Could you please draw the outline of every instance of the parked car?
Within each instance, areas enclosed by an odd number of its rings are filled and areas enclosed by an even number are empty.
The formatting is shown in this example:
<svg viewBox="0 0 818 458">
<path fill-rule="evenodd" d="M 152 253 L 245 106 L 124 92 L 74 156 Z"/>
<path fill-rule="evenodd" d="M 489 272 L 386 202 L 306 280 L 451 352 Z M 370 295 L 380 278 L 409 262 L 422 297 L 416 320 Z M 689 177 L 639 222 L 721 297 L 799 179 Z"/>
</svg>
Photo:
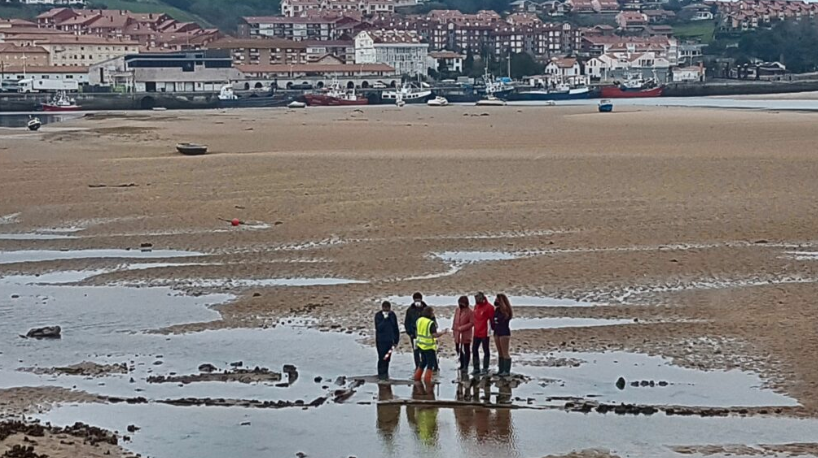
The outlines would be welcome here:
<svg viewBox="0 0 818 458">
<path fill-rule="evenodd" d="M 16 80 L 3 80 L 0 86 L 0 92 L 7 93 L 13 93 L 20 92 L 20 83 Z"/>
<path fill-rule="evenodd" d="M 305 82 L 302 83 L 288 84 L 288 88 L 294 90 L 309 90 L 313 89 L 313 85 L 309 83 Z"/>
</svg>

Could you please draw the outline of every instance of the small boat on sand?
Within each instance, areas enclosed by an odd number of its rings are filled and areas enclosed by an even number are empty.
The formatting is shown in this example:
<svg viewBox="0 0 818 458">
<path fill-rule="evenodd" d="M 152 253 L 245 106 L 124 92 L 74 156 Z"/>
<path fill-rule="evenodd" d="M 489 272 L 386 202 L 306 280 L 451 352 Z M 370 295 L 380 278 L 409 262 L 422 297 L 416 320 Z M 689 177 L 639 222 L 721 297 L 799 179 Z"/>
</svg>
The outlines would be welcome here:
<svg viewBox="0 0 818 458">
<path fill-rule="evenodd" d="M 505 106 L 507 102 L 494 96 L 488 96 L 485 98 L 477 101 L 475 106 Z"/>
<path fill-rule="evenodd" d="M 286 105 L 289 107 L 287 108 L 296 109 L 304 108 L 308 105 L 306 103 L 298 101 L 294 101 Z"/>
<path fill-rule="evenodd" d="M 192 143 L 178 143 L 176 146 L 177 151 L 185 155 L 202 155 L 206 153 L 209 148 L 205 145 L 198 144 Z"/>
<path fill-rule="evenodd" d="M 42 125 L 41 120 L 37 117 L 30 117 L 29 121 L 27 123 L 27 128 L 31 131 L 38 131 Z"/>
<path fill-rule="evenodd" d="M 613 104 L 611 100 L 607 99 L 602 99 L 598 104 L 598 108 L 599 112 L 606 113 L 612 112 L 613 110 Z"/>
<path fill-rule="evenodd" d="M 449 104 L 448 100 L 444 97 L 438 96 L 433 99 L 429 100 L 427 103 L 428 106 L 433 107 L 441 107 L 448 106 Z"/>
</svg>

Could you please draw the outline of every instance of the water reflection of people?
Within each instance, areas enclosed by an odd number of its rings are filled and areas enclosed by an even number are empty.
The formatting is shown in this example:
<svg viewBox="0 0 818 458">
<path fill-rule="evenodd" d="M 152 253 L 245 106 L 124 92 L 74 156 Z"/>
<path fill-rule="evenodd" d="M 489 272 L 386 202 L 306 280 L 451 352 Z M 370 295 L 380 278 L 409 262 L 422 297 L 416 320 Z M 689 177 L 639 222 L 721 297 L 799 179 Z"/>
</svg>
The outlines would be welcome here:
<svg viewBox="0 0 818 458">
<path fill-rule="evenodd" d="M 392 384 L 382 383 L 378 385 L 378 399 L 379 403 L 377 406 L 377 425 L 378 433 L 387 445 L 391 447 L 394 441 L 394 438 L 398 428 L 400 416 L 400 405 L 394 404 L 383 404 L 380 402 L 393 400 Z"/>
<path fill-rule="evenodd" d="M 408 423 L 412 426 L 419 441 L 425 446 L 433 448 L 438 446 L 438 408 L 419 405 L 409 405 L 406 410 Z M 414 384 L 412 394 L 412 400 L 435 401 L 434 386 L 432 383 L 423 383 L 419 382 Z"/>
<path fill-rule="evenodd" d="M 491 442 L 508 449 L 513 448 L 513 428 L 511 414 L 511 410 L 503 406 L 511 403 L 512 389 L 512 384 L 502 380 L 496 387 L 498 391 L 496 405 L 490 404 L 491 394 L 491 384 L 488 379 L 482 380 L 473 379 L 472 381 L 462 381 L 458 384 L 456 396 L 458 401 L 486 404 L 485 406 L 465 405 L 454 409 L 455 420 L 461 440 L 472 439 L 480 443 Z"/>
</svg>

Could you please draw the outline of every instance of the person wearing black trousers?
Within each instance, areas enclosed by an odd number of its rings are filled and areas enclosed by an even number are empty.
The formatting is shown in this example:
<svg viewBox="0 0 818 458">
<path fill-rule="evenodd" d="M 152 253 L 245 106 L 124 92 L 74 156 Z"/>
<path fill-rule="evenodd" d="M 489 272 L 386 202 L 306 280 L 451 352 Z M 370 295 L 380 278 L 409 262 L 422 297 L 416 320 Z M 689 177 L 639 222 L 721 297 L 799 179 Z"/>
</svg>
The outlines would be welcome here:
<svg viewBox="0 0 818 458">
<path fill-rule="evenodd" d="M 420 350 L 416 348 L 415 341 L 417 337 L 417 321 L 421 316 L 422 311 L 428 306 L 423 300 L 423 296 L 420 292 L 416 292 L 413 296 L 413 302 L 406 311 L 404 326 L 406 332 L 410 339 L 410 343 L 413 348 L 415 369 L 420 368 Z"/>
<path fill-rule="evenodd" d="M 382 310 L 377 313 L 375 317 L 376 339 L 376 345 L 378 356 L 378 376 L 379 380 L 388 380 L 389 376 L 389 365 L 393 348 L 399 344 L 400 335 L 396 314 L 391 311 L 391 306 L 390 302 L 386 301 L 382 303 Z"/>
</svg>

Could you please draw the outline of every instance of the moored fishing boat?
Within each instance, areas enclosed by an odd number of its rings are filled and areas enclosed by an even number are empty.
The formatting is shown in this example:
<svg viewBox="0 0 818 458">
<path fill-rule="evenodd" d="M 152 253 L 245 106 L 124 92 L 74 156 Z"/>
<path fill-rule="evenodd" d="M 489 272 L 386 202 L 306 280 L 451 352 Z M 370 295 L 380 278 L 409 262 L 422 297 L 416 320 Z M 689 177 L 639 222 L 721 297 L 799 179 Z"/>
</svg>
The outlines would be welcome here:
<svg viewBox="0 0 818 458">
<path fill-rule="evenodd" d="M 641 76 L 629 76 L 624 82 L 617 83 L 612 86 L 605 86 L 601 88 L 600 94 L 602 98 L 635 98 L 658 97 L 662 95 L 664 87 L 656 83 L 655 79 L 644 80 Z"/>
<path fill-rule="evenodd" d="M 664 87 L 661 86 L 652 88 L 638 89 L 625 89 L 619 86 L 607 86 L 601 88 L 600 95 L 605 98 L 636 98 L 659 97 L 663 94 Z"/>
<path fill-rule="evenodd" d="M 60 91 L 49 101 L 42 104 L 43 111 L 54 112 L 62 112 L 79 111 L 81 107 L 77 105 L 75 100 L 67 96 L 66 92 Z"/>
<path fill-rule="evenodd" d="M 503 95 L 497 96 L 508 101 L 551 101 L 574 100 L 578 100 L 590 98 L 591 92 L 589 88 L 584 86 L 572 88 L 567 85 L 559 85 L 552 89 L 538 89 L 526 91 L 519 90 Z"/>
<path fill-rule="evenodd" d="M 221 88 L 218 98 L 220 108 L 261 108 L 282 107 L 287 105 L 295 99 L 293 97 L 275 94 L 271 91 L 263 94 L 253 94 L 246 96 L 240 96 L 235 93 L 230 85 L 226 85 Z"/>
<path fill-rule="evenodd" d="M 305 94 L 304 99 L 308 106 L 340 106 L 363 105 L 368 105 L 369 102 L 367 98 L 355 94 L 355 89 L 342 90 L 337 82 L 334 82 L 328 90 L 324 92 L 318 93 Z"/>
<path fill-rule="evenodd" d="M 408 84 L 404 84 L 399 90 L 383 91 L 381 95 L 381 100 L 386 103 L 395 103 L 402 102 L 405 104 L 414 104 L 427 102 L 432 96 L 432 91 L 428 87 L 419 87 Z"/>
</svg>

